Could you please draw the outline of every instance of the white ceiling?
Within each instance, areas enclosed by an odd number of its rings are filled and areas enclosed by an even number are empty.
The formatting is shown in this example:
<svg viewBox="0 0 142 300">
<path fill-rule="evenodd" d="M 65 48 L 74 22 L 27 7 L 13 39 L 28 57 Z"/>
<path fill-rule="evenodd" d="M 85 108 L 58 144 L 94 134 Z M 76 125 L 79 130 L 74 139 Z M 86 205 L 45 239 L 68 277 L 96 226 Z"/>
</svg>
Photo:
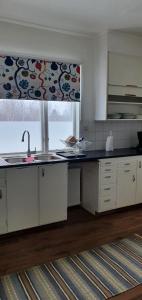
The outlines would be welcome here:
<svg viewBox="0 0 142 300">
<path fill-rule="evenodd" d="M 19 22 L 42 26 L 49 28 L 76 32 L 89 33 L 94 33 L 99 32 L 105 30 L 116 30 L 114 29 L 137 32 L 142 33 L 142 0 L 0 0 L 0 20 L 5 20 L 13 22 Z"/>
</svg>

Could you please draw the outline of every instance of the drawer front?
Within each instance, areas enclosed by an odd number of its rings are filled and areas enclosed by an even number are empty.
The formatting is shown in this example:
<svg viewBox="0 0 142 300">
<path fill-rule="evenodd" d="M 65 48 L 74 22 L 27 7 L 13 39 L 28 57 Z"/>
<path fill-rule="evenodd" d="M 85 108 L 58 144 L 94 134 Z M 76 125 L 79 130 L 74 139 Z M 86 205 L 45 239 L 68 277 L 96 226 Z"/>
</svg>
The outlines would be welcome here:
<svg viewBox="0 0 142 300">
<path fill-rule="evenodd" d="M 102 197 L 103 198 L 99 198 L 98 212 L 101 212 L 111 210 L 116 208 L 116 198 L 115 193 L 114 195 Z"/>
<path fill-rule="evenodd" d="M 101 168 L 111 168 L 109 167 L 114 168 L 115 166 L 115 161 L 114 160 L 106 159 L 104 160 L 100 160 L 99 163 Z"/>
<path fill-rule="evenodd" d="M 127 161 L 123 161 L 119 162 L 118 167 L 120 169 L 125 169 L 132 170 L 136 168 L 137 162 L 136 161 L 132 161 L 126 160 Z"/>
<path fill-rule="evenodd" d="M 109 184 L 117 182 L 116 181 L 116 176 L 115 172 L 109 173 L 110 172 L 106 173 L 100 174 L 100 186 L 108 185 Z"/>
<path fill-rule="evenodd" d="M 105 186 L 101 186 L 100 189 L 99 194 L 99 198 L 108 197 L 113 197 L 115 195 L 116 185 L 103 185 Z"/>
</svg>

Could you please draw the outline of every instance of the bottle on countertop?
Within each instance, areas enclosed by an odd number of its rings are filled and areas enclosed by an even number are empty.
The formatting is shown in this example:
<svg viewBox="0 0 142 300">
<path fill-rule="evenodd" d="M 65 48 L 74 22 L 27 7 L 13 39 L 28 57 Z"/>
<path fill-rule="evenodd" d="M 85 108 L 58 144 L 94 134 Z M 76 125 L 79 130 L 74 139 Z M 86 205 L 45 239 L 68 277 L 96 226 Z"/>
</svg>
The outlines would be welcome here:
<svg viewBox="0 0 142 300">
<path fill-rule="evenodd" d="M 114 149 L 113 143 L 113 139 L 112 130 L 111 132 L 110 130 L 109 135 L 106 140 L 106 151 L 113 151 Z"/>
</svg>

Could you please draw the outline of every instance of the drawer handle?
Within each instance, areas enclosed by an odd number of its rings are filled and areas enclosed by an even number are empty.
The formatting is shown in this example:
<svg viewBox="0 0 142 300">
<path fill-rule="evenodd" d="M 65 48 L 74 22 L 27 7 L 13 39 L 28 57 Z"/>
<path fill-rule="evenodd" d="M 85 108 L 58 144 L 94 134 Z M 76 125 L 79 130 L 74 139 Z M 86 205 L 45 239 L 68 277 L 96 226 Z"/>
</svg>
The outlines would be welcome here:
<svg viewBox="0 0 142 300">
<path fill-rule="evenodd" d="M 105 203 L 107 203 L 111 201 L 111 199 L 108 199 L 104 200 Z"/>
<path fill-rule="evenodd" d="M 43 167 L 42 169 L 42 177 L 46 176 L 45 175 L 45 171 Z"/>
<path fill-rule="evenodd" d="M 131 94 L 127 93 L 123 96 L 136 97 L 136 94 Z"/>
<path fill-rule="evenodd" d="M 130 172 L 130 170 L 124 170 L 125 174 L 126 173 Z"/>
<path fill-rule="evenodd" d="M 107 191 L 112 189 L 111 188 L 106 188 L 103 190 Z"/>
<path fill-rule="evenodd" d="M 132 84 L 126 84 L 126 87 L 131 87 L 135 88 L 139 86 L 138 85 Z"/>
<path fill-rule="evenodd" d="M 110 169 L 105 169 L 105 171 L 110 172 L 112 170 Z"/>
<path fill-rule="evenodd" d="M 105 176 L 106 179 L 111 178 L 111 176 Z"/>
<path fill-rule="evenodd" d="M 109 162 L 106 162 L 105 165 L 111 165 L 113 163 Z"/>
<path fill-rule="evenodd" d="M 126 166 L 130 165 L 130 163 L 124 163 L 125 167 Z"/>
</svg>

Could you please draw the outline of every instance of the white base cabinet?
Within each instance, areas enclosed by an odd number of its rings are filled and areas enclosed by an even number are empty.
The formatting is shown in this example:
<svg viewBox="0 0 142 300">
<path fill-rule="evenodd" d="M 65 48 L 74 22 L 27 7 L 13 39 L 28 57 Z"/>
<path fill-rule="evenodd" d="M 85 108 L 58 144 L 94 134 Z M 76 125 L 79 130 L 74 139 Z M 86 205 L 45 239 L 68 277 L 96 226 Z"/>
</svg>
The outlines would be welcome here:
<svg viewBox="0 0 142 300">
<path fill-rule="evenodd" d="M 136 184 L 136 203 L 139 204 L 137 203 L 142 203 L 142 157 L 138 157 L 137 162 L 137 169 Z"/>
<path fill-rule="evenodd" d="M 67 166 L 67 163 L 57 164 L 42 166 L 39 167 L 39 203 L 40 209 L 39 207 L 40 217 L 40 225 L 52 223 L 68 219 L 67 218 L 67 183 L 68 177 L 67 170 Z"/>
<path fill-rule="evenodd" d="M 6 193 L 6 174 L 4 170 L 1 170 L 0 173 L 0 234 L 8 233 L 7 232 L 7 210 Z"/>
<path fill-rule="evenodd" d="M 88 163 L 84 164 L 82 172 L 82 206 L 87 210 L 93 214 L 95 214 L 95 212 L 101 212 L 113 209 L 116 207 L 116 175 L 115 160 L 104 160 L 104 159 L 97 162 L 92 163 Z"/>
<path fill-rule="evenodd" d="M 102 212 L 119 208 L 133 205 L 138 203 L 142 203 L 142 156 L 136 156 L 134 157 L 129 157 L 106 159 L 101 159 L 95 163 L 88 163 L 84 164 L 82 174 L 82 206 L 87 210 L 93 214 L 96 212 Z"/>
<path fill-rule="evenodd" d="M 7 170 L 7 202 L 8 224 L 8 232 L 16 231 L 19 230 L 32 227 L 39 225 L 39 216 L 38 193 L 38 189 L 37 185 L 38 179 L 37 167 L 19 167 L 13 168 Z"/>
<path fill-rule="evenodd" d="M 136 177 L 137 161 L 132 159 L 127 161 L 125 158 L 124 160 L 118 163 L 117 178 L 117 208 L 122 207 L 128 206 L 136 204 Z"/>
</svg>

